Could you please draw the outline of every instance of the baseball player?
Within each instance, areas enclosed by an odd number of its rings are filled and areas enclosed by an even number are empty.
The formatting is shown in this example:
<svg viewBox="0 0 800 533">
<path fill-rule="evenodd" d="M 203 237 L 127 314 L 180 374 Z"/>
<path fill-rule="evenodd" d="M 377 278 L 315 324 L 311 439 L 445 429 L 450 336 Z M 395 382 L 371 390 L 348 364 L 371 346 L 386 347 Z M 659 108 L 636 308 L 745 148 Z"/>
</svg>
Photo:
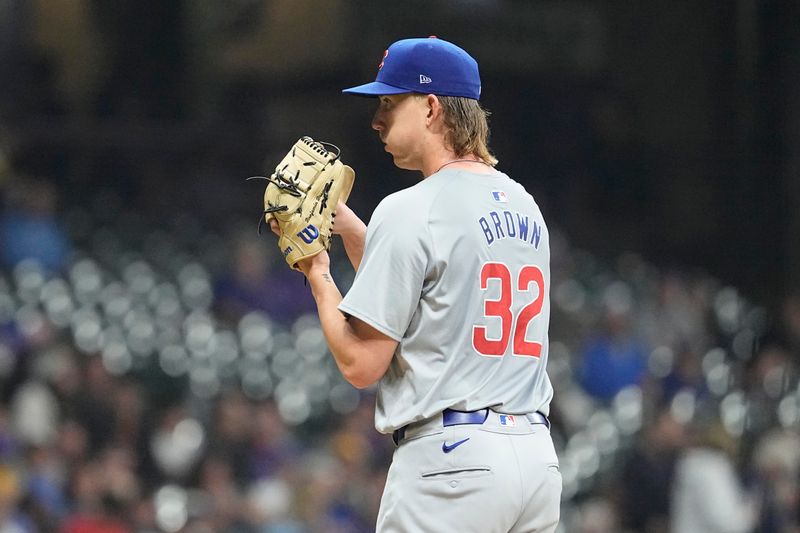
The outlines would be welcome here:
<svg viewBox="0 0 800 533">
<path fill-rule="evenodd" d="M 329 256 L 325 251 L 296 263 L 308 278 L 329 347 L 344 377 L 359 389 L 377 383 L 376 429 L 392 436 L 397 445 L 381 502 L 376 530 L 390 532 L 552 532 L 558 524 L 562 481 L 547 418 L 553 391 L 546 371 L 550 306 L 549 234 L 538 205 L 524 187 L 495 168 L 497 161 L 488 150 L 487 114 L 478 103 L 481 87 L 477 62 L 463 49 L 433 37 L 395 41 L 383 54 L 376 81 L 348 89 L 344 93 L 376 97 L 379 104 L 371 124 L 398 168 L 422 172 L 422 182 L 386 197 L 375 210 L 368 227 L 342 202 L 338 206 L 334 225 L 357 272 L 351 288 L 343 299 L 329 272 Z"/>
</svg>

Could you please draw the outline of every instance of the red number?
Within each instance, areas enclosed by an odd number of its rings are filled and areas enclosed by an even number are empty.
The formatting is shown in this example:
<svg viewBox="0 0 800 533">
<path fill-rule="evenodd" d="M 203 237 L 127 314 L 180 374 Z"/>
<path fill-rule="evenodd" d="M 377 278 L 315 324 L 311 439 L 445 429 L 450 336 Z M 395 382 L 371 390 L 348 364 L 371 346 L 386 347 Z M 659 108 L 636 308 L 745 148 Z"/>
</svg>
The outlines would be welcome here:
<svg viewBox="0 0 800 533">
<path fill-rule="evenodd" d="M 513 353 L 516 355 L 537 357 L 541 357 L 542 342 L 527 341 L 526 336 L 528 325 L 533 319 L 541 313 L 544 300 L 544 276 L 542 271 L 538 267 L 529 265 L 522 268 L 519 275 L 518 282 L 518 289 L 526 293 L 531 283 L 535 283 L 538 289 L 538 293 L 534 301 L 527 305 L 520 311 L 514 333 L 514 348 Z"/>
<path fill-rule="evenodd" d="M 500 298 L 496 300 L 484 299 L 484 315 L 488 317 L 499 317 L 500 321 L 502 334 L 500 339 L 489 339 L 486 334 L 487 327 L 477 325 L 473 326 L 473 345 L 478 352 L 485 356 L 503 357 L 509 341 L 513 319 L 511 311 L 511 275 L 506 265 L 499 263 L 485 263 L 481 270 L 480 279 L 480 290 L 487 290 L 489 279 L 499 279 L 501 284 Z"/>
<path fill-rule="evenodd" d="M 530 265 L 522 267 L 519 273 L 517 289 L 521 292 L 528 292 L 531 284 L 535 283 L 539 291 L 535 299 L 521 310 L 516 318 L 516 327 L 513 327 L 515 320 L 512 310 L 512 276 L 507 266 L 501 263 L 488 262 L 483 265 L 480 275 L 480 290 L 486 291 L 490 279 L 500 280 L 500 297 L 496 300 L 484 299 L 484 316 L 498 318 L 500 322 L 501 336 L 497 339 L 488 338 L 486 325 L 473 325 L 472 345 L 481 356 L 502 357 L 507 350 L 513 329 L 513 355 L 541 357 L 542 342 L 526 341 L 528 325 L 542 310 L 545 292 L 544 288 L 545 284 L 543 273 L 540 268 Z"/>
</svg>

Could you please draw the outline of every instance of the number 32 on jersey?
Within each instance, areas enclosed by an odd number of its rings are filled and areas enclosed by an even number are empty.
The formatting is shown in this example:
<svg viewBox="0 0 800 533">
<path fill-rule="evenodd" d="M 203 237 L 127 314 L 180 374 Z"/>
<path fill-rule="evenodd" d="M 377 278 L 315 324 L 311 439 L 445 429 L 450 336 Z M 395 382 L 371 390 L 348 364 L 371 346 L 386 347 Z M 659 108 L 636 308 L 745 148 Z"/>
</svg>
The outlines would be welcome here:
<svg viewBox="0 0 800 533">
<path fill-rule="evenodd" d="M 542 343 L 525 339 L 529 325 L 542 311 L 545 294 L 545 284 L 543 272 L 539 267 L 532 265 L 525 265 L 519 271 L 516 277 L 516 287 L 513 287 L 515 279 L 508 267 L 504 263 L 488 262 L 483 265 L 480 274 L 480 288 L 485 294 L 491 279 L 500 282 L 500 297 L 495 300 L 484 297 L 484 316 L 499 319 L 501 334 L 500 338 L 488 338 L 487 327 L 483 325 L 474 325 L 472 331 L 472 341 L 474 349 L 483 356 L 502 357 L 511 342 L 513 347 L 512 355 L 535 357 L 541 357 Z M 532 290 L 537 290 L 533 301 L 523 307 L 515 316 L 512 307 L 515 292 L 526 293 Z M 535 285 L 535 289 L 530 286 Z"/>
</svg>

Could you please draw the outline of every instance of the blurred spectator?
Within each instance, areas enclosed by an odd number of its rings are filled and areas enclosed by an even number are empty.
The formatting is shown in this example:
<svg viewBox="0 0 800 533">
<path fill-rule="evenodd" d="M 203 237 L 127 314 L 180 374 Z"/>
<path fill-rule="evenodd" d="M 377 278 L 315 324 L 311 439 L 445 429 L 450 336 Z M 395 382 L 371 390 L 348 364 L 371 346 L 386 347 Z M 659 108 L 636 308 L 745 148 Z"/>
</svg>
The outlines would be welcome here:
<svg viewBox="0 0 800 533">
<path fill-rule="evenodd" d="M 339 459 L 327 452 L 318 452 L 309 458 L 304 469 L 305 481 L 302 494 L 301 511 L 305 523 L 309 524 L 311 531 L 323 531 L 333 533 L 366 533 L 374 530 L 374 521 L 367 522 L 359 512 L 357 494 L 358 484 L 349 483 L 347 468 Z"/>
<path fill-rule="evenodd" d="M 747 533 L 753 531 L 757 523 L 759 511 L 757 499 L 745 490 L 734 463 L 734 457 L 737 451 L 737 443 L 718 422 L 710 423 L 701 416 L 696 419 L 690 438 L 691 443 L 677 462 L 671 502 L 671 533 Z"/>
<path fill-rule="evenodd" d="M 12 421 L 14 433 L 21 444 L 40 446 L 51 444 L 55 439 L 57 432 L 57 426 L 59 414 L 59 408 L 55 397 L 51 390 L 43 383 L 33 380 L 26 383 L 17 390 L 12 401 Z"/>
<path fill-rule="evenodd" d="M 646 370 L 646 348 L 638 338 L 631 319 L 632 296 L 627 286 L 617 282 L 606 289 L 604 322 L 602 330 L 586 342 L 581 353 L 581 367 L 579 380 L 584 389 L 595 398 L 606 401 L 610 400 L 621 390 L 627 386 L 641 384 Z"/>
<path fill-rule="evenodd" d="M 678 350 L 674 357 L 670 371 L 662 378 L 659 381 L 662 402 L 670 402 L 676 394 L 682 391 L 691 391 L 698 397 L 705 396 L 706 392 L 705 378 L 702 371 L 701 356 L 697 353 L 688 348 Z"/>
<path fill-rule="evenodd" d="M 248 521 L 256 527 L 257 531 L 264 533 L 299 533 L 304 530 L 297 517 L 297 498 L 296 489 L 301 483 L 300 472 L 305 455 L 308 451 L 306 447 L 281 417 L 274 402 L 269 401 L 255 406 L 252 423 L 252 439 L 249 448 L 248 472 L 251 480 L 247 488 L 246 503 Z"/>
<path fill-rule="evenodd" d="M 21 496 L 21 491 L 20 482 L 17 476 L 9 467 L 0 462 L 0 533 L 34 533 L 33 526 L 28 518 L 18 510 L 17 505 Z"/>
<path fill-rule="evenodd" d="M 278 255 L 274 235 L 267 235 L 261 240 L 242 235 L 236 238 L 230 270 L 216 281 L 215 299 L 218 312 L 223 319 L 234 324 L 249 311 L 258 310 L 263 311 L 279 324 L 290 324 L 304 313 L 312 312 L 315 308 L 315 303 L 309 289 L 303 285 L 303 275 L 290 269 Z"/>
<path fill-rule="evenodd" d="M 218 399 L 211 425 L 215 431 L 210 435 L 209 452 L 227 462 L 231 469 L 231 473 L 238 483 L 242 484 L 250 478 L 248 460 L 252 434 L 254 427 L 253 422 L 254 408 L 240 391 L 231 390 L 223 393 Z"/>
<path fill-rule="evenodd" d="M 11 460 L 15 456 L 18 451 L 18 446 L 16 442 L 16 437 L 11 427 L 10 417 L 5 405 L 0 403 L 0 463 Z"/>
<path fill-rule="evenodd" d="M 58 441 L 56 451 L 57 455 L 64 465 L 65 470 L 70 465 L 74 466 L 83 462 L 88 458 L 89 452 L 89 444 L 88 433 L 85 427 L 79 421 L 68 418 L 60 424 Z"/>
<path fill-rule="evenodd" d="M 200 468 L 199 488 L 201 492 L 201 507 L 198 512 L 201 516 L 203 521 L 212 531 L 243 532 L 246 527 L 243 520 L 244 516 L 245 500 L 242 493 L 233 476 L 230 461 L 226 458 L 211 455 L 207 457 Z"/>
<path fill-rule="evenodd" d="M 670 346 L 683 346 L 686 351 L 701 351 L 707 349 L 712 337 L 712 331 L 708 329 L 707 316 L 711 307 L 711 290 L 713 285 L 707 277 L 692 277 L 674 270 L 663 275 L 660 281 L 659 307 L 652 326 L 655 330 L 653 334 L 654 342 Z"/>
<path fill-rule="evenodd" d="M 295 508 L 296 506 L 294 485 L 287 480 L 275 477 L 277 478 L 266 478 L 254 483 L 248 488 L 246 514 L 248 521 L 258 533 L 301 533 L 307 530 L 296 516 Z"/>
<path fill-rule="evenodd" d="M 780 421 L 777 407 L 781 399 L 790 393 L 792 377 L 797 376 L 797 366 L 792 359 L 788 351 L 781 346 L 773 343 L 769 343 L 762 346 L 751 360 L 745 365 L 744 386 L 747 390 L 750 407 L 753 413 L 758 413 L 749 422 L 751 432 L 755 435 L 762 435 L 771 428 L 776 427 Z"/>
<path fill-rule="evenodd" d="M 250 421 L 252 433 L 252 438 L 248 453 L 248 476 L 250 480 L 269 479 L 279 475 L 283 469 L 293 467 L 295 462 L 299 461 L 305 451 L 302 444 L 280 416 L 274 403 L 270 401 L 254 407 L 254 415 Z"/>
<path fill-rule="evenodd" d="M 143 388 L 133 381 L 125 381 L 115 387 L 111 398 L 114 411 L 114 424 L 113 431 L 110 441 L 114 446 L 132 446 L 139 442 L 143 433 L 142 423 L 145 409 L 147 405 Z"/>
<path fill-rule="evenodd" d="M 140 479 L 137 474 L 137 466 L 136 457 L 128 447 L 120 446 L 112 446 L 102 451 L 100 458 L 107 493 L 123 512 L 122 518 L 129 520 L 129 513 L 141 496 L 142 492 Z"/>
<path fill-rule="evenodd" d="M 631 531 L 646 533 L 667 533 L 670 515 L 670 493 L 674 475 L 676 459 L 685 442 L 686 437 L 684 425 L 676 421 L 668 409 L 659 413 L 652 422 L 643 429 L 643 434 L 623 465 L 621 479 L 621 500 L 619 504 L 622 526 Z"/>
<path fill-rule="evenodd" d="M 12 268 L 25 259 L 33 259 L 50 272 L 61 272 L 65 267 L 71 251 L 71 245 L 62 225 L 56 216 L 57 200 L 57 190 L 53 184 L 43 179 L 30 177 L 19 179 L 9 184 L 5 208 L 0 218 L 0 260 L 5 267 Z"/>
<path fill-rule="evenodd" d="M 60 533 L 128 533 L 132 530 L 125 525 L 126 516 L 122 513 L 123 508 L 110 489 L 113 481 L 113 476 L 104 471 L 102 463 L 95 461 L 90 461 L 79 466 L 75 472 L 70 483 L 70 491 L 73 502 L 73 511 L 62 524 Z"/>
<path fill-rule="evenodd" d="M 116 387 L 117 380 L 109 374 L 100 357 L 93 356 L 87 359 L 81 377 L 82 387 L 75 392 L 75 396 L 67 400 L 73 410 L 75 418 L 80 420 L 87 432 L 89 446 L 92 453 L 97 453 L 105 447 L 113 436 L 115 414 L 112 402 Z"/>
<path fill-rule="evenodd" d="M 46 529 L 52 524 L 59 523 L 66 515 L 68 511 L 67 495 L 64 490 L 66 472 L 57 448 L 53 447 L 32 447 L 26 455 L 27 463 L 26 481 L 28 496 L 27 509 L 32 521 L 36 523 L 39 529 Z"/>
<path fill-rule="evenodd" d="M 578 520 L 575 529 L 575 533 L 614 533 L 619 531 L 619 526 L 616 509 L 613 504 L 608 498 L 599 495 L 580 503 L 578 509 Z"/>
<path fill-rule="evenodd" d="M 753 464 L 763 496 L 759 533 L 800 533 L 800 434 L 794 429 L 790 430 L 774 429 L 764 434 L 753 453 Z"/>
</svg>

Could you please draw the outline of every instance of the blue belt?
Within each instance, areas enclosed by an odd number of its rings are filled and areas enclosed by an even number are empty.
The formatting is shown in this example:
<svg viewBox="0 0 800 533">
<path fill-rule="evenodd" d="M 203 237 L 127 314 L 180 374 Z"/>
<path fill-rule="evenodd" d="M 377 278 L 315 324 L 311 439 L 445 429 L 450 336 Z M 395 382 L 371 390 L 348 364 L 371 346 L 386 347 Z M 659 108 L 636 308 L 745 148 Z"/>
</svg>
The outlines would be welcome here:
<svg viewBox="0 0 800 533">
<path fill-rule="evenodd" d="M 485 408 L 479 410 L 467 412 L 449 409 L 445 409 L 442 413 L 442 423 L 443 427 L 447 427 L 459 425 L 481 425 L 486 421 L 489 415 L 489 409 Z M 538 412 L 526 415 L 525 416 L 532 424 L 544 424 L 550 427 L 550 423 L 546 416 Z M 392 438 L 396 446 L 404 440 L 409 424 L 393 431 Z"/>
</svg>

